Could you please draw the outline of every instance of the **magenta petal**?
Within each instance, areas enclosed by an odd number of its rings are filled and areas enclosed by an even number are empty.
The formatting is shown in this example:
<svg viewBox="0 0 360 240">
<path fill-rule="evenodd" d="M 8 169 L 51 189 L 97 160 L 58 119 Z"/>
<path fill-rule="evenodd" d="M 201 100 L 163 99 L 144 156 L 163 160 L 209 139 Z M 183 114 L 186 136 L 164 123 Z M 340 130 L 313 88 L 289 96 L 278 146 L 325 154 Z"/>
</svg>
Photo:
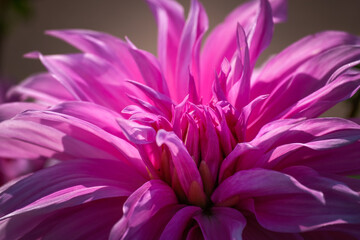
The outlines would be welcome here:
<svg viewBox="0 0 360 240">
<path fill-rule="evenodd" d="M 318 116 L 338 103 L 350 98 L 359 90 L 360 86 L 360 76 L 359 72 L 355 71 L 348 71 L 348 72 L 340 76 L 335 80 L 316 91 L 301 100 L 281 113 L 281 118 L 286 118 L 293 117 L 291 118 L 306 117 L 316 117 Z"/>
<path fill-rule="evenodd" d="M 200 86 L 212 84 L 215 77 L 214 72 L 219 72 L 222 61 L 226 58 L 231 60 L 237 47 L 236 38 L 236 27 L 239 22 L 247 35 L 257 21 L 256 16 L 259 4 L 259 1 L 250 1 L 243 4 L 230 13 L 225 20 L 214 29 L 208 37 L 205 42 L 201 57 L 201 79 Z M 260 34 L 260 30 L 264 23 L 268 24 L 273 21 L 267 18 L 270 9 L 266 8 L 266 18 L 259 19 L 257 35 L 256 40 L 257 39 L 251 47 L 254 48 L 252 56 L 256 56 L 261 46 L 266 46 L 270 32 L 263 34 L 264 40 L 263 44 L 258 40 L 261 40 Z M 274 21 L 278 22 L 284 19 L 286 14 L 286 7 L 282 4 L 287 1 L 280 0 L 276 0 L 270 2 L 273 12 Z M 210 100 L 211 89 L 202 89 L 201 93 L 206 101 Z M 267 1 L 263 1 L 263 6 L 268 5 Z M 228 36 L 225 38 L 222 36 Z"/>
<path fill-rule="evenodd" d="M 240 199 L 275 196 L 282 196 L 285 194 L 297 196 L 298 195 L 307 197 L 320 205 L 324 200 L 323 195 L 321 192 L 310 189 L 300 183 L 292 177 L 276 171 L 261 169 L 253 169 L 247 170 L 239 171 L 226 179 L 217 187 L 211 197 L 212 201 L 217 205 L 221 205 L 231 198 L 235 197 Z"/>
<path fill-rule="evenodd" d="M 179 178 L 180 183 L 186 195 L 189 196 L 191 188 L 194 186 L 195 182 L 202 192 L 203 186 L 200 174 L 196 165 L 194 161 L 189 154 L 184 145 L 182 141 L 172 132 L 168 132 L 164 130 L 159 130 L 156 137 L 156 141 L 159 147 L 164 144 L 168 147 L 171 154 L 175 170 Z"/>
<path fill-rule="evenodd" d="M 134 81 L 127 81 L 130 83 L 136 86 L 140 90 L 153 101 L 154 105 L 162 111 L 163 115 L 169 118 L 171 118 L 171 110 L 173 103 L 171 99 L 167 96 L 159 92 L 158 92 L 151 88 L 147 86 Z"/>
<path fill-rule="evenodd" d="M 118 72 L 125 75 L 129 79 L 140 81 L 142 83 L 146 83 L 143 79 L 139 69 L 129 50 L 129 45 L 121 40 L 111 35 L 99 32 L 87 30 L 78 30 L 74 29 L 72 30 L 57 30 L 47 31 L 46 33 L 50 35 L 61 39 L 71 44 L 86 53 L 90 53 L 106 61 L 110 64 L 115 67 Z"/>
<path fill-rule="evenodd" d="M 244 228 L 246 224 L 246 219 L 238 210 L 231 208 L 215 207 L 211 209 L 211 215 L 209 216 L 202 213 L 194 216 L 194 218 L 198 223 L 202 231 L 204 239 L 208 240 L 225 239 L 241 239 L 242 233 Z"/>
<path fill-rule="evenodd" d="M 30 77 L 23 82 L 16 86 L 15 86 L 8 91 L 9 98 L 13 98 L 20 97 L 20 99 L 34 98 L 36 102 L 42 103 L 46 105 L 59 103 L 63 101 L 70 101 L 75 99 L 64 87 L 61 83 L 48 73 L 44 73 L 36 75 Z"/>
<path fill-rule="evenodd" d="M 237 109 L 240 111 L 249 101 L 250 85 L 250 79 L 252 68 L 249 56 L 249 51 L 246 36 L 244 31 L 242 27 L 238 23 L 237 32 L 238 56 L 235 53 L 236 59 L 235 65 L 233 68 L 234 73 L 232 77 L 233 79 L 232 83 L 227 86 L 228 91 L 227 93 L 229 102 Z"/>
<path fill-rule="evenodd" d="M 125 76 L 105 60 L 91 54 L 73 54 L 71 55 L 64 55 L 44 56 L 40 55 L 39 57 L 42 62 L 59 82 L 71 93 L 76 100 L 87 101 L 93 102 L 102 105 L 120 112 L 125 106 L 130 104 L 131 102 L 127 97 L 128 93 L 145 99 L 142 93 L 135 89 L 135 87 L 125 82 Z"/>
<path fill-rule="evenodd" d="M 254 82 L 251 91 L 252 98 L 256 97 L 256 96 L 269 93 L 273 89 L 282 81 L 292 74 L 299 66 L 320 54 L 337 47 L 347 45 L 357 45 L 360 43 L 360 39 L 355 36 L 343 32 L 327 31 L 308 36 L 291 45 L 273 58 L 265 65 L 260 74 Z"/>
<path fill-rule="evenodd" d="M 158 56 L 161 66 L 162 71 L 168 84 L 170 90 L 176 88 L 175 76 L 176 66 L 176 61 L 178 53 L 179 44 L 184 25 L 185 23 L 183 10 L 182 6 L 175 1 L 171 0 L 147 0 L 147 4 L 148 3 L 156 19 L 158 27 Z"/>
<path fill-rule="evenodd" d="M 178 201 L 174 192 L 168 185 L 163 182 L 159 180 L 152 180 L 147 182 L 139 188 L 128 198 L 124 204 L 123 209 L 124 214 L 120 221 L 115 224 L 112 230 L 110 235 L 110 239 L 113 240 L 121 238 L 126 239 L 133 239 L 136 235 L 138 231 L 141 231 L 142 226 L 149 220 L 159 211 L 164 208 L 170 205 L 176 205 Z M 162 226 L 159 226 L 153 227 L 158 228 Z"/>
<path fill-rule="evenodd" d="M 78 158 L 101 159 L 115 159 L 127 162 L 129 164 L 136 167 L 144 176 L 148 175 L 144 165 L 140 158 L 138 151 L 128 142 L 107 132 L 99 127 L 84 120 L 79 118 L 57 112 L 47 111 L 29 111 L 16 118 L 18 119 L 4 121 L 0 123 L 0 128 L 5 130 L 0 130 L 0 137 L 3 138 L 0 147 L 0 155 L 4 157 L 17 158 L 35 158 L 41 156 L 53 157 L 60 159 Z M 93 114 L 96 114 L 96 108 L 93 108 Z"/>
<path fill-rule="evenodd" d="M 46 107 L 43 106 L 35 103 L 23 102 L 13 102 L 9 103 L 5 103 L 0 105 L 0 122 L 11 118 L 18 114 L 23 112 L 26 110 L 42 110 L 46 108 Z"/>
<path fill-rule="evenodd" d="M 165 228 L 160 238 L 162 240 L 166 240 L 170 239 L 179 240 L 183 239 L 184 232 L 186 228 L 190 223 L 190 220 L 197 214 L 201 214 L 202 211 L 201 208 L 193 206 L 187 206 L 177 212 L 169 222 Z"/>
<path fill-rule="evenodd" d="M 188 232 L 187 237 L 186 235 L 186 240 L 194 240 L 203 239 L 203 235 L 201 230 L 199 226 L 197 225 L 193 226 Z"/>
<path fill-rule="evenodd" d="M 174 88 L 170 88 L 171 94 L 176 101 L 179 102 L 188 94 L 189 90 L 188 88 L 189 84 L 189 71 L 193 75 L 195 79 L 196 84 L 199 80 L 198 66 L 199 61 L 198 57 L 200 49 L 200 42 L 203 35 L 208 27 L 208 21 L 206 13 L 202 5 L 196 0 L 192 0 L 189 15 L 185 25 L 182 33 L 178 51 L 176 68 L 175 83 L 172 84 Z M 198 88 L 205 86 L 203 85 L 197 85 Z"/>
<path fill-rule="evenodd" d="M 125 138 L 120 129 L 116 120 L 116 119 L 122 116 L 118 113 L 100 105 L 95 104 L 90 102 L 74 102 L 68 101 L 61 104 L 54 106 L 48 110 L 52 111 L 50 112 L 55 112 L 60 114 L 64 116 L 69 116 L 74 117 L 78 119 L 83 119 L 92 124 L 93 124 L 110 133 L 121 138 Z"/>
<path fill-rule="evenodd" d="M 310 166 L 318 171 L 344 174 L 345 173 L 355 173 L 359 171 L 358 162 L 359 151 L 354 150 L 359 147 L 360 131 L 359 125 L 348 120 L 333 118 L 325 118 L 321 119 L 311 119 L 304 121 L 300 121 L 291 123 L 291 120 L 280 120 L 267 125 L 261 130 L 259 134 L 251 143 L 264 153 L 268 152 L 256 160 L 256 166 L 277 169 L 279 169 L 296 164 Z M 267 131 L 271 126 L 275 127 L 275 125 L 279 125 L 276 132 Z"/>
<path fill-rule="evenodd" d="M 1 201 L 1 217 L 6 218 L 31 212 L 35 219 L 38 214 L 45 214 L 60 209 L 81 204 L 98 199 L 114 197 L 128 196 L 146 180 L 132 168 L 119 161 L 111 161 L 103 160 L 99 162 L 88 160 L 73 161 L 65 162 L 49 168 L 44 169 L 3 189 L 0 196 Z M 126 170 L 120 174 L 116 169 L 118 168 Z M 23 194 L 16 194 L 20 191 Z M 30 190 L 28 186 L 32 186 Z"/>
<path fill-rule="evenodd" d="M 331 49 L 321 54 L 317 55 L 303 64 L 287 78 L 280 82 L 271 92 L 269 96 L 262 105 L 261 109 L 256 118 L 251 123 L 249 127 L 251 132 L 254 134 L 259 127 L 273 120 L 281 118 L 281 112 L 282 112 L 299 101 L 327 84 L 331 77 L 337 70 L 342 68 L 348 64 L 352 64 L 352 62 L 357 61 L 360 56 L 360 46 L 343 46 Z"/>
<path fill-rule="evenodd" d="M 88 203 L 83 204 L 79 206 L 64 209 L 53 214 L 41 222 L 29 232 L 23 236 L 23 239 L 50 239 L 54 240 L 73 239 L 83 239 L 96 240 L 101 239 L 105 236 L 108 236 L 112 226 L 122 215 L 122 206 L 125 199 L 123 198 L 111 198 L 107 199 L 103 199 Z M 24 225 L 21 226 L 18 218 L 17 221 L 8 221 L 8 227 L 11 228 L 18 227 L 23 229 Z M 8 231 L 7 239 L 15 239 L 20 236 L 19 231 Z M 17 235 L 10 235 L 14 233 Z"/>
<path fill-rule="evenodd" d="M 270 231 L 262 227 L 256 220 L 257 219 L 250 218 L 252 219 L 246 219 L 248 220 L 245 228 L 243 232 L 243 239 L 256 239 L 277 240 L 304 240 L 308 240 L 307 238 L 303 238 L 300 233 L 292 233 L 276 232 Z"/>
<path fill-rule="evenodd" d="M 309 168 L 303 167 L 293 167 L 285 170 L 285 172 L 297 179 L 301 184 L 317 191 L 321 191 L 324 196 L 324 201 L 322 205 L 299 196 L 293 196 L 273 197 L 268 199 L 264 198 L 255 202 L 256 216 L 260 224 L 264 227 L 270 230 L 275 231 L 294 232 L 307 231 L 324 226 L 335 224 L 342 224 L 346 223 L 355 224 L 360 224 L 360 210 L 359 203 L 360 197 L 358 193 L 353 191 L 348 187 L 342 183 L 331 179 L 319 176 L 316 172 Z"/>
<path fill-rule="evenodd" d="M 153 142 L 155 139 L 156 133 L 154 129 L 150 127 L 136 123 L 136 122 L 124 119 L 118 118 L 117 121 L 124 133 L 131 142 L 138 144 L 144 144 Z"/>
<path fill-rule="evenodd" d="M 249 48 L 250 66 L 253 68 L 255 65 L 257 59 L 262 51 L 270 44 L 272 37 L 273 33 L 273 29 L 272 10 L 270 4 L 267 0 L 260 0 L 260 9 L 257 15 L 256 20 L 255 27 L 250 31 L 248 36 Z"/>
<path fill-rule="evenodd" d="M 157 60 L 154 56 L 147 52 L 134 48 L 130 48 L 129 50 L 138 66 L 144 80 L 147 85 L 148 86 L 163 94 L 167 96 L 169 96 L 169 92 L 167 84 L 159 68 L 160 67 Z"/>
</svg>

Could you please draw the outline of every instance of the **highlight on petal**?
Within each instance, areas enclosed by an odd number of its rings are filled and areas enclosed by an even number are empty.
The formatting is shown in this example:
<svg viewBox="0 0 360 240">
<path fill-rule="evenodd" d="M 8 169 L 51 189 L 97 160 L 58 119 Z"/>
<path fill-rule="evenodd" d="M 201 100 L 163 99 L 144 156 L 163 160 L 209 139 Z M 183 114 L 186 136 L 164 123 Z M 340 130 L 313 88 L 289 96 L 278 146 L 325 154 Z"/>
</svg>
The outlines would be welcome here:
<svg viewBox="0 0 360 240">
<path fill-rule="evenodd" d="M 20 98 L 21 100 L 25 100 L 29 98 L 33 99 L 37 102 L 46 105 L 59 103 L 63 101 L 70 101 L 75 100 L 74 98 L 62 84 L 55 78 L 48 73 L 36 74 L 38 75 L 31 76 L 18 85 L 13 87 L 7 92 L 7 96 L 11 99 L 12 98 Z"/>
<path fill-rule="evenodd" d="M 156 141 L 159 146 L 165 144 L 168 148 L 171 154 L 172 158 L 172 162 L 174 165 L 174 169 L 176 172 L 183 190 L 187 197 L 194 196 L 193 200 L 195 204 L 199 204 L 204 205 L 205 203 L 202 180 L 196 165 L 183 144 L 179 138 L 172 132 L 167 132 L 161 129 L 156 136 Z"/>
<path fill-rule="evenodd" d="M 166 79 L 167 79 L 170 89 L 174 86 L 168 81 L 175 78 L 175 74 L 176 62 L 181 35 L 185 23 L 183 10 L 182 6 L 173 0 L 165 1 L 167 0 L 147 0 L 147 4 L 148 3 L 156 19 L 158 27 L 158 56 L 161 66 L 161 68 L 164 73 Z"/>
<path fill-rule="evenodd" d="M 175 85 L 171 90 L 174 100 L 175 98 L 178 102 L 186 96 L 189 91 L 188 87 L 189 77 L 189 71 L 194 76 L 195 80 L 195 85 L 198 87 L 196 88 L 203 87 L 197 84 L 199 80 L 200 75 L 199 70 L 199 54 L 201 42 L 202 37 L 208 27 L 208 21 L 206 13 L 202 5 L 196 0 L 191 0 L 191 4 L 190 11 L 181 36 L 179 46 L 176 66 Z"/>
<path fill-rule="evenodd" d="M 115 161 L 102 161 L 77 160 L 62 163 L 40 171 L 6 188 L 2 189 L 0 197 L 1 213 L 2 219 L 1 232 L 5 233 L 8 238 L 16 239 L 25 236 L 31 232 L 44 231 L 52 232 L 54 229 L 42 229 L 47 225 L 41 221 L 52 221 L 57 222 L 62 219 L 61 215 L 70 217 L 72 213 L 75 217 L 80 211 L 84 215 L 92 213 L 91 208 L 87 208 L 87 203 L 94 202 L 101 199 L 111 199 L 128 196 L 146 180 L 123 163 Z M 109 214 L 108 216 L 104 215 L 104 224 L 113 218 L 114 214 Z M 127 170 L 119 174 L 115 166 L 122 168 Z M 91 232 L 91 228 L 87 230 L 79 230 L 78 234 L 83 234 L 84 232 Z M 123 201 L 114 201 L 110 206 L 116 206 Z M 68 212 L 67 208 L 78 206 L 75 210 Z M 67 224 L 63 227 L 70 227 Z M 129 179 L 133 179 L 130 184 Z M 30 191 L 28 186 L 32 186 Z M 23 194 L 18 194 L 20 190 Z M 116 212 L 115 216 L 120 216 Z M 62 234 L 71 234 L 65 232 Z"/>
<path fill-rule="evenodd" d="M 127 239 L 133 239 L 133 237 L 149 237 L 151 236 L 145 234 L 142 230 L 144 223 L 151 221 L 158 211 L 168 206 L 177 204 L 177 199 L 175 194 L 170 187 L 161 181 L 153 180 L 147 182 L 139 188 L 128 198 L 124 204 L 123 209 L 124 214 L 121 220 L 115 224 L 110 234 L 110 240 L 122 238 Z M 153 232 L 157 232 L 153 225 Z M 165 227 L 159 225 L 155 228 Z M 156 235 L 151 237 L 155 239 Z"/>
</svg>

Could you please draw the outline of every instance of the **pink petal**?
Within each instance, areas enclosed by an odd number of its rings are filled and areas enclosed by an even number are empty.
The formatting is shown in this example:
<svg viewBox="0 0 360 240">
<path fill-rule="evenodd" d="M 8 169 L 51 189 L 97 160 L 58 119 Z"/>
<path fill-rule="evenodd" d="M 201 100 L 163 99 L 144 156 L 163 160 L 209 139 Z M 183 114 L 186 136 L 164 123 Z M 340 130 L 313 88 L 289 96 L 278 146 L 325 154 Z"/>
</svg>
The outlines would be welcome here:
<svg viewBox="0 0 360 240">
<path fill-rule="evenodd" d="M 236 40 L 237 36 L 236 32 L 237 28 L 236 27 L 239 22 L 245 31 L 247 36 L 251 29 L 257 21 L 256 16 L 259 4 L 259 1 L 250 1 L 240 6 L 230 13 L 224 21 L 213 30 L 206 40 L 201 57 L 201 77 L 200 86 L 205 86 L 209 84 L 211 85 L 214 80 L 214 72 L 219 72 L 221 64 L 224 58 L 232 59 L 233 55 L 236 50 L 237 46 Z M 259 50 L 255 50 L 258 46 L 255 44 L 260 44 L 261 36 L 260 38 L 261 27 L 264 27 L 263 23 L 270 23 L 268 21 L 272 22 L 272 20 L 267 18 L 269 13 L 268 8 L 261 11 L 266 14 L 266 19 L 264 15 L 260 15 L 257 33 L 253 44 L 251 47 L 254 48 L 252 56 L 255 57 Z M 271 1 L 274 20 L 283 20 L 285 15 L 286 9 L 283 4 L 286 1 L 279 0 Z M 205 102 L 209 101 L 211 97 L 211 89 L 205 88 L 200 89 L 200 95 L 204 97 Z M 268 34 L 263 34 L 265 43 L 268 41 Z M 262 3 L 263 6 L 269 4 L 264 1 Z M 225 38 L 222 36 L 228 36 Z M 267 19 L 266 21 L 261 21 Z M 264 32 L 271 33 L 266 31 Z"/>
<path fill-rule="evenodd" d="M 267 94 L 278 85 L 282 81 L 288 78 L 297 68 L 311 59 L 329 50 L 340 46 L 349 45 L 358 45 L 360 41 L 357 37 L 344 32 L 328 31 L 308 36 L 296 42 L 278 54 L 267 63 L 261 71 L 259 76 L 255 79 L 252 79 L 251 97 L 252 99 L 258 95 Z"/>
<path fill-rule="evenodd" d="M 198 83 L 199 73 L 198 74 L 199 66 L 198 68 L 199 59 L 200 43 L 203 35 L 208 27 L 208 21 L 206 13 L 202 5 L 196 0 L 192 0 L 189 15 L 183 30 L 180 41 L 179 46 L 177 57 L 176 72 L 175 79 L 173 79 L 174 83 L 170 84 L 170 90 L 171 94 L 176 101 L 179 102 L 188 94 L 189 90 L 188 88 L 189 84 L 189 71 L 193 75 L 195 79 L 195 83 Z M 197 85 L 198 88 L 203 86 Z"/>
<path fill-rule="evenodd" d="M 38 102 L 43 104 L 48 105 L 59 103 L 62 101 L 70 101 L 75 99 L 55 78 L 48 73 L 41 74 L 35 75 L 28 78 L 17 86 L 15 86 L 8 91 L 9 98 L 13 98 L 18 96 L 22 99 L 33 98 Z"/>
<path fill-rule="evenodd" d="M 136 95 L 141 98 L 146 99 L 138 90 L 124 81 L 125 77 L 105 60 L 90 54 L 74 54 L 70 55 L 64 55 L 44 56 L 40 55 L 39 57 L 42 62 L 59 82 L 78 100 L 92 102 L 111 108 L 120 112 L 125 106 L 130 104 L 131 102 L 127 97 L 128 94 Z"/>
<path fill-rule="evenodd" d="M 3 138 L 0 147 L 0 155 L 4 157 L 17 158 L 32 158 L 42 156 L 64 159 L 75 158 L 106 159 L 115 159 L 123 161 L 135 167 L 146 176 L 148 175 L 137 150 L 128 142 L 105 131 L 99 127 L 84 120 L 79 118 L 57 112 L 49 111 L 39 112 L 41 111 L 28 111 L 14 120 L 8 120 L 0 123 L 1 130 L 0 135 Z M 96 114 L 96 108 L 94 108 L 92 114 Z"/>
<path fill-rule="evenodd" d="M 319 171 L 321 171 L 344 174 L 356 173 L 360 170 L 357 166 L 359 152 L 355 150 L 359 147 L 360 131 L 359 125 L 347 120 L 334 118 L 326 118 L 322 119 L 312 119 L 295 123 L 289 125 L 285 124 L 290 120 L 283 120 L 274 122 L 269 126 L 277 124 L 282 125 L 275 134 L 270 131 L 265 133 L 261 131 L 257 138 L 254 139 L 252 144 L 259 149 L 262 153 L 253 164 L 254 166 L 278 169 L 297 164 L 309 166 Z M 253 153 L 249 153 L 249 156 L 243 155 L 242 162 L 246 162 L 249 158 Z M 342 156 L 340 160 L 338 156 Z M 264 129 L 268 128 L 265 125 Z"/>
<path fill-rule="evenodd" d="M 122 215 L 122 206 L 125 199 L 123 198 L 110 198 L 108 199 L 103 199 L 82 204 L 78 206 L 62 209 L 50 215 L 37 216 L 35 217 L 30 215 L 24 216 L 15 216 L 10 220 L 6 220 L 1 223 L 7 228 L 1 232 L 5 234 L 5 237 L 1 236 L 6 239 L 16 239 L 20 238 L 27 239 L 52 239 L 56 240 L 76 238 L 81 239 L 91 239 L 96 240 L 108 235 L 112 226 Z M 0 229 L 4 228 L 0 224 Z"/>
<path fill-rule="evenodd" d="M 316 117 L 327 110 L 334 106 L 338 103 L 350 98 L 359 90 L 360 86 L 360 73 L 354 71 L 350 71 L 340 76 L 335 80 L 316 91 L 306 97 L 302 99 L 292 106 L 290 107 L 280 114 L 282 118 L 286 118 L 293 117 L 291 118 L 306 117 Z"/>
<path fill-rule="evenodd" d="M 241 239 L 242 233 L 244 228 L 246 224 L 246 220 L 244 216 L 237 210 L 232 208 L 214 207 L 211 210 L 211 215 L 209 216 L 203 213 L 198 214 L 193 217 L 198 223 L 202 231 L 204 239 L 208 240 L 225 239 Z"/>
<path fill-rule="evenodd" d="M 183 190 L 188 198 L 191 191 L 195 184 L 199 185 L 198 186 L 201 192 L 203 189 L 203 185 L 200 174 L 196 165 L 194 161 L 189 154 L 181 140 L 172 132 L 168 132 L 164 130 L 159 130 L 156 137 L 156 141 L 159 147 L 164 144 L 168 147 L 171 154 L 173 164 Z M 204 195 L 200 192 L 197 194 Z"/>
<path fill-rule="evenodd" d="M 145 83 L 144 79 L 143 79 L 139 69 L 129 50 L 130 48 L 128 44 L 117 38 L 108 34 L 103 33 L 94 31 L 86 30 L 78 30 L 74 29 L 72 30 L 57 30 L 47 31 L 46 33 L 50 35 L 61 39 L 78 48 L 86 53 L 90 53 L 96 56 L 105 60 L 110 64 L 115 67 L 117 71 L 123 75 L 127 76 L 127 79 L 130 79 Z"/>
<path fill-rule="evenodd" d="M 325 201 L 321 204 L 299 196 L 273 197 L 268 199 L 264 198 L 255 202 L 255 206 L 256 216 L 260 224 L 264 227 L 272 231 L 293 232 L 307 231 L 324 226 L 336 224 L 351 223 L 360 224 L 360 219 L 359 194 L 353 191 L 345 185 L 343 183 L 319 176 L 316 172 L 309 168 L 301 167 L 293 167 L 284 171 L 297 179 L 301 184 L 317 191 L 322 191 Z"/>
<path fill-rule="evenodd" d="M 322 193 L 308 188 L 300 183 L 295 179 L 288 175 L 275 171 L 263 169 L 253 169 L 247 170 L 239 171 L 226 179 L 216 188 L 211 197 L 212 201 L 217 205 L 222 205 L 231 198 L 236 197 L 240 199 L 238 200 L 249 198 L 261 198 L 280 196 L 286 194 L 290 196 L 302 196 L 306 199 L 307 198 L 312 200 L 320 205 L 324 201 Z"/>
<path fill-rule="evenodd" d="M 180 40 L 183 29 L 185 23 L 183 14 L 184 15 L 182 6 L 175 1 L 171 0 L 146 0 L 155 16 L 158 26 L 158 56 L 161 66 L 161 68 L 170 89 L 174 89 L 176 82 L 174 82 L 175 76 L 176 66 L 176 62 Z"/>
<path fill-rule="evenodd" d="M 302 64 L 289 78 L 283 79 L 275 89 L 271 91 L 270 95 L 262 105 L 255 119 L 251 119 L 248 131 L 252 134 L 256 133 L 259 127 L 270 121 L 275 120 L 281 117 L 280 113 L 291 106 L 312 93 L 326 85 L 329 79 L 330 79 L 334 72 L 346 65 L 360 59 L 360 46 L 343 46 L 331 49 L 321 54 L 319 54 Z M 350 89 L 351 93 L 354 89 Z"/>
<path fill-rule="evenodd" d="M 115 224 L 111 231 L 110 240 L 122 238 L 125 239 L 131 239 L 138 236 L 137 234 L 142 234 L 141 232 L 143 225 L 164 208 L 171 205 L 176 205 L 178 201 L 174 192 L 168 185 L 163 182 L 159 180 L 152 180 L 147 182 L 139 188 L 128 198 L 124 204 L 123 209 L 124 214 L 122 218 Z M 160 228 L 165 226 L 153 225 L 153 229 Z"/>
<path fill-rule="evenodd" d="M 82 160 L 64 162 L 37 172 L 32 175 L 9 186 L 1 192 L 0 198 L 1 212 L 2 219 L 30 213 L 36 218 L 37 215 L 44 214 L 60 209 L 72 206 L 80 205 L 87 202 L 105 198 L 114 197 L 128 196 L 146 180 L 132 168 L 119 161 L 110 161 L 104 160 L 100 161 Z M 125 169 L 121 174 L 117 169 Z M 22 192 L 22 194 L 17 193 Z"/>
<path fill-rule="evenodd" d="M 254 67 L 257 59 L 261 53 L 270 43 L 272 38 L 273 32 L 273 28 L 272 11 L 270 3 L 266 0 L 260 0 L 260 9 L 258 13 L 257 13 L 255 26 L 252 26 L 252 28 L 248 34 L 249 49 L 250 65 L 252 69 Z"/>
<path fill-rule="evenodd" d="M 153 55 L 145 51 L 134 48 L 130 48 L 130 50 L 129 50 L 138 66 L 139 69 L 146 84 L 146 85 L 163 94 L 167 96 L 169 96 L 169 92 L 167 84 L 163 76 L 159 66 L 158 61 Z"/>
<path fill-rule="evenodd" d="M 282 239 L 287 240 L 306 240 L 301 235 L 300 233 L 290 233 L 276 232 L 270 231 L 264 228 L 260 225 L 259 224 L 256 219 L 251 218 L 247 218 L 247 223 L 245 228 L 243 232 L 243 239 L 249 240 L 254 239 L 278 240 Z"/>
<path fill-rule="evenodd" d="M 252 68 L 252 66 L 250 66 L 249 51 L 246 38 L 245 33 L 241 25 L 238 25 L 237 31 L 237 35 L 238 51 L 239 56 L 235 55 L 236 58 L 235 66 L 232 68 L 235 72 L 232 77 L 230 71 L 230 75 L 233 79 L 232 83 L 227 86 L 228 91 L 227 94 L 229 102 L 237 109 L 240 111 L 249 101 L 250 85 L 250 79 Z M 237 71 L 241 71 L 237 74 L 236 73 Z M 236 65 L 237 62 L 240 66 Z"/>
<path fill-rule="evenodd" d="M 23 102 L 12 102 L 8 103 L 4 103 L 0 105 L 0 122 L 11 118 L 20 113 L 25 111 L 26 110 L 41 110 L 45 109 L 45 107 L 41 105 L 35 103 Z"/>
<path fill-rule="evenodd" d="M 171 99 L 167 96 L 159 92 L 158 92 L 151 88 L 145 85 L 138 83 L 134 81 L 127 81 L 137 87 L 140 90 L 150 99 L 154 102 L 154 104 L 158 109 L 162 111 L 163 115 L 169 118 L 170 120 L 171 116 L 171 110 L 173 103 Z"/>
<path fill-rule="evenodd" d="M 156 134 L 155 130 L 151 127 L 139 124 L 133 121 L 128 120 L 120 118 L 118 118 L 117 121 L 127 138 L 132 142 L 138 144 L 144 144 L 153 142 L 155 139 Z"/>
<path fill-rule="evenodd" d="M 179 240 L 183 239 L 183 235 L 186 228 L 190 223 L 190 220 L 196 215 L 200 213 L 201 214 L 202 209 L 198 207 L 194 206 L 187 206 L 177 212 L 169 222 L 166 226 L 164 230 L 161 235 L 160 240 L 165 240 L 170 239 Z"/>
</svg>

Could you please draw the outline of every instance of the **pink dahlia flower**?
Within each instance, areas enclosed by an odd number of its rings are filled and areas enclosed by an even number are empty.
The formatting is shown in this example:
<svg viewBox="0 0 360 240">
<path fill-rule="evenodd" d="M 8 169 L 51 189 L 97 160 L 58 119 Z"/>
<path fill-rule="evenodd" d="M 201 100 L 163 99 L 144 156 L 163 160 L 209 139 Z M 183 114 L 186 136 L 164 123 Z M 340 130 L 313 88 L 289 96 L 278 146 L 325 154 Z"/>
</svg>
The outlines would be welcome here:
<svg viewBox="0 0 360 240">
<path fill-rule="evenodd" d="M 147 0 L 159 26 L 158 57 L 137 48 L 129 41 L 123 41 L 107 34 L 81 30 L 51 31 L 47 33 L 66 41 L 80 49 L 84 53 L 46 56 L 36 53 L 27 55 L 40 59 L 49 72 L 33 76 L 9 92 L 25 99 L 29 97 L 35 99 L 37 105 L 11 118 L 0 123 L 0 157 L 33 159 L 41 156 L 61 160 L 59 164 L 39 171 L 2 187 L 0 197 L 0 239 L 287 239 L 360 239 L 360 179 L 349 177 L 360 174 L 360 125 L 342 118 L 315 118 L 337 103 L 352 96 L 360 86 L 360 72 L 352 67 L 360 62 L 360 38 L 341 32 L 324 32 L 306 37 L 295 43 L 271 59 L 260 69 L 254 70 L 256 59 L 271 41 L 274 24 L 286 18 L 284 0 L 261 0 L 248 2 L 237 8 L 211 32 L 201 50 L 201 41 L 208 24 L 207 15 L 198 0 L 192 0 L 188 19 L 184 20 L 182 7 L 173 0 Z M 50 107 L 38 110 L 37 106 Z M 11 110 L 1 109 L 5 114 Z"/>
</svg>

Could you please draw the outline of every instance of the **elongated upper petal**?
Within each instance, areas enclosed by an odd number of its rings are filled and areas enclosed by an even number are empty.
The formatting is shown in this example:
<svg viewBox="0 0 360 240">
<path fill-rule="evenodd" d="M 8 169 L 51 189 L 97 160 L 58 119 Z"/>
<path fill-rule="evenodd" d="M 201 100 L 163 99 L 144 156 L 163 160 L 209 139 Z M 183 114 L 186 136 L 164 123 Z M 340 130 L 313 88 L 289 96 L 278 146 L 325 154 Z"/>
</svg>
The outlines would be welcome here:
<svg viewBox="0 0 360 240">
<path fill-rule="evenodd" d="M 171 90 L 174 86 L 173 78 L 175 80 L 176 61 L 179 47 L 179 44 L 184 25 L 185 23 L 183 10 L 182 6 L 175 1 L 171 0 L 168 1 L 164 0 L 146 0 L 156 18 L 158 26 L 158 56 L 161 66 L 161 68 L 168 83 Z"/>
<path fill-rule="evenodd" d="M 240 6 L 230 13 L 226 19 L 211 32 L 206 41 L 201 56 L 201 77 L 200 86 L 205 86 L 212 83 L 215 77 L 215 73 L 219 72 L 221 64 L 224 58 L 231 59 L 237 47 L 236 38 L 237 38 L 236 27 L 239 22 L 244 29 L 247 36 L 251 30 L 254 29 L 252 45 L 250 49 L 253 63 L 258 55 L 269 42 L 272 34 L 272 21 L 271 10 L 268 5 L 268 1 L 251 1 Z M 279 20 L 280 18 L 285 19 L 282 17 L 278 18 L 278 16 L 285 16 L 286 8 L 284 4 L 285 1 L 272 1 L 270 2 L 272 9 L 274 18 Z M 211 100 L 211 89 L 201 88 L 200 95 L 203 96 L 205 101 Z M 256 16 L 260 2 L 262 8 L 259 13 L 258 17 Z M 228 36 L 225 38 L 222 36 Z M 262 43 L 259 41 L 265 41 Z"/>
<path fill-rule="evenodd" d="M 172 161 L 174 165 L 175 170 L 179 178 L 180 183 L 186 195 L 189 197 L 191 193 L 200 195 L 200 196 L 204 195 L 203 190 L 203 185 L 200 174 L 194 161 L 189 154 L 184 145 L 178 137 L 172 132 L 167 132 L 161 129 L 156 136 L 156 141 L 159 146 L 164 144 L 168 147 L 170 152 L 172 156 Z M 192 192 L 196 189 L 196 192 Z"/>
</svg>

